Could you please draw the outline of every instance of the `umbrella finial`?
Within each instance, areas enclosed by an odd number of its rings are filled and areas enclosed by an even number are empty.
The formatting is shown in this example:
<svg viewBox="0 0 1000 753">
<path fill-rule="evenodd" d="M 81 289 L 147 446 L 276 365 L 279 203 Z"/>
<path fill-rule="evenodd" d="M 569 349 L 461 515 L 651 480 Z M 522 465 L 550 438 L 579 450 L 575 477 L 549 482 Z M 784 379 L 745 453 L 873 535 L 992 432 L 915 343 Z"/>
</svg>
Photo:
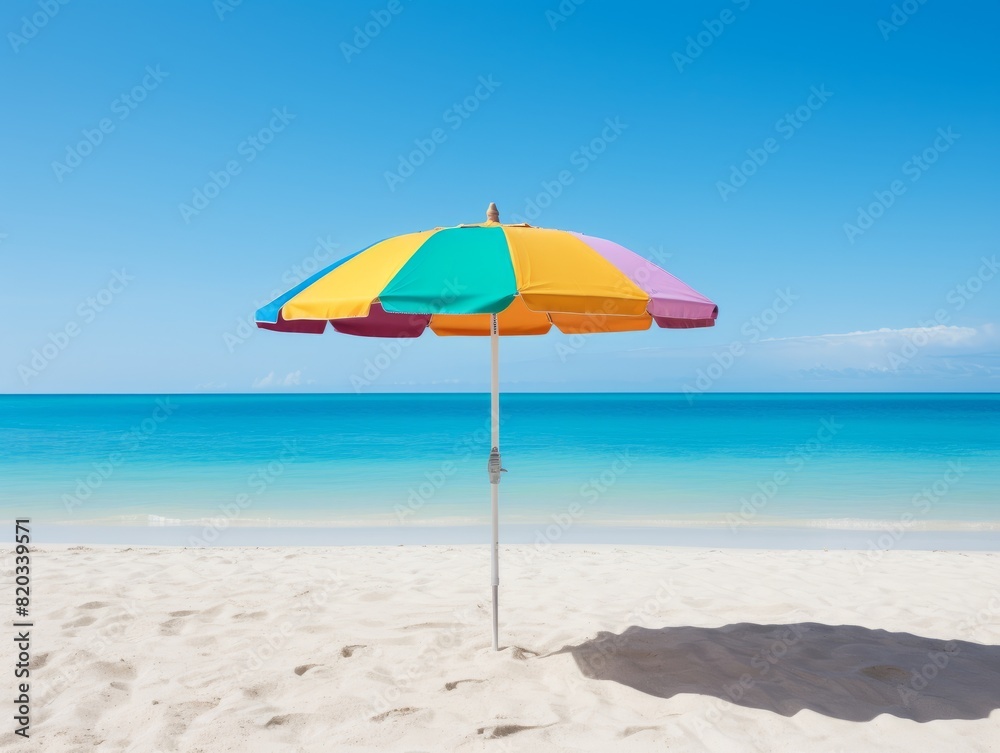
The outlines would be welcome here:
<svg viewBox="0 0 1000 753">
<path fill-rule="evenodd" d="M 495 202 L 491 202 L 488 207 L 487 212 L 487 222 L 494 222 L 499 223 L 499 212 Z"/>
</svg>

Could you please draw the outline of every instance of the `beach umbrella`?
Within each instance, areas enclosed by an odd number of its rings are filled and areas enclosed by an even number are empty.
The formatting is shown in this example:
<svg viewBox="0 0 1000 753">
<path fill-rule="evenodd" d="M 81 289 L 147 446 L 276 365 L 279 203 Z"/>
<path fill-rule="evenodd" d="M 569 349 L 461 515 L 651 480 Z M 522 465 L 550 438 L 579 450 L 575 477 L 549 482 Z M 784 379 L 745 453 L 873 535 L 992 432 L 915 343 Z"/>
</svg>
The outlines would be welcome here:
<svg viewBox="0 0 1000 753">
<path fill-rule="evenodd" d="M 437 228 L 388 238 L 331 264 L 256 311 L 257 327 L 274 331 L 322 334 L 329 326 L 339 333 L 369 337 L 412 338 L 430 330 L 439 336 L 489 336 L 491 340 L 491 446 L 487 464 L 492 506 L 491 578 L 493 609 L 493 649 L 498 650 L 498 526 L 499 482 L 503 469 L 500 454 L 498 365 L 500 336 L 543 335 L 554 326 L 563 333 L 576 334 L 646 330 L 654 324 L 665 329 L 713 327 L 719 310 L 713 302 L 650 261 L 616 243 L 579 233 L 520 224 L 501 224 L 496 204 L 490 203 L 484 223 Z"/>
</svg>

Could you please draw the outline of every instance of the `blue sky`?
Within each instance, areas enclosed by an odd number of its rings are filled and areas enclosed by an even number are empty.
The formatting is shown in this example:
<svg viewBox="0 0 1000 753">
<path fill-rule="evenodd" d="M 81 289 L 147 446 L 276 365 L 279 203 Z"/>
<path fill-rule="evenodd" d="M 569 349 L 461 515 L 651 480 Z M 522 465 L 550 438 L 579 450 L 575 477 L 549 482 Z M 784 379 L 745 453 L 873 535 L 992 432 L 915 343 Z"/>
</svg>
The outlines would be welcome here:
<svg viewBox="0 0 1000 753">
<path fill-rule="evenodd" d="M 331 335 L 318 338 L 251 331 L 245 323 L 256 307 L 316 267 L 395 233 L 482 219 L 488 201 L 497 201 L 503 217 L 611 238 L 657 261 L 721 305 L 715 329 L 504 340 L 501 384 L 506 390 L 799 391 L 996 391 L 1000 368 L 997 182 L 1000 63 L 993 38 L 1000 10 L 987 3 L 766 3 L 749 0 L 681 3 L 515 2 L 485 7 L 422 2 L 272 3 L 228 0 L 146 4 L 15 0 L 0 10 L 0 94 L 6 110 L 0 128 L 0 392 L 101 392 L 482 390 L 488 388 L 488 341 L 427 336 L 406 345 Z M 539 211 L 537 198 L 564 169 L 574 178 Z"/>
</svg>

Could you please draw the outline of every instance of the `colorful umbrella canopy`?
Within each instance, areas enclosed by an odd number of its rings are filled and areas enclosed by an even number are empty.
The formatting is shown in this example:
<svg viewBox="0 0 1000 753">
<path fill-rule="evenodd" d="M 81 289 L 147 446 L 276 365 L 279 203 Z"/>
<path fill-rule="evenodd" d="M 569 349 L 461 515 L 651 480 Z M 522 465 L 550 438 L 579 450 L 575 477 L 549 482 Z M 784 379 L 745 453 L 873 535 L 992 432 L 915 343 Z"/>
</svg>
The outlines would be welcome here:
<svg viewBox="0 0 1000 753">
<path fill-rule="evenodd" d="M 574 232 L 500 223 L 491 219 L 484 223 L 430 230 L 391 237 L 330 265 L 257 311 L 256 322 L 263 329 L 321 334 L 329 322 L 337 332 L 368 337 L 417 337 L 429 327 L 436 335 L 490 335 L 491 315 L 497 314 L 500 335 L 538 335 L 547 333 L 554 324 L 563 333 L 617 332 L 648 329 L 654 321 L 661 328 L 712 327 L 719 311 L 714 303 L 650 261 L 616 243 Z"/>
<path fill-rule="evenodd" d="M 716 304 L 651 262 L 614 242 L 573 232 L 539 228 L 523 224 L 501 224 L 495 204 L 490 203 L 485 223 L 429 230 L 389 238 L 338 261 L 299 284 L 256 312 L 257 327 L 269 330 L 321 334 L 329 324 L 340 333 L 372 337 L 418 337 L 428 328 L 439 335 L 491 336 L 491 447 L 487 467 L 491 486 L 492 520 L 491 578 L 493 603 L 493 648 L 498 651 L 498 499 L 502 466 L 499 448 L 499 406 L 498 345 L 500 335 L 538 335 L 547 333 L 553 325 L 566 334 L 647 330 L 654 322 L 661 328 L 689 328 L 713 326 L 718 313 Z"/>
</svg>

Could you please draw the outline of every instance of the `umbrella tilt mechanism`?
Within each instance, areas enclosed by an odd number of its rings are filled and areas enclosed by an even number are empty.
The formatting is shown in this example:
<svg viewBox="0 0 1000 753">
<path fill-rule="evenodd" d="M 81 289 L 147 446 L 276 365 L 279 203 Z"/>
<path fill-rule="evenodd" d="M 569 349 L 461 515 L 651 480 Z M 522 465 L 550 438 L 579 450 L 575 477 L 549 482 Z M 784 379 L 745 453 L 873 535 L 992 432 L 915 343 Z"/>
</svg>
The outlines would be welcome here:
<svg viewBox="0 0 1000 753">
<path fill-rule="evenodd" d="M 491 484 L 499 484 L 500 480 L 500 474 L 508 470 L 502 467 L 500 454 L 497 447 L 493 447 L 489 455 L 488 464 L 488 472 Z"/>
</svg>

